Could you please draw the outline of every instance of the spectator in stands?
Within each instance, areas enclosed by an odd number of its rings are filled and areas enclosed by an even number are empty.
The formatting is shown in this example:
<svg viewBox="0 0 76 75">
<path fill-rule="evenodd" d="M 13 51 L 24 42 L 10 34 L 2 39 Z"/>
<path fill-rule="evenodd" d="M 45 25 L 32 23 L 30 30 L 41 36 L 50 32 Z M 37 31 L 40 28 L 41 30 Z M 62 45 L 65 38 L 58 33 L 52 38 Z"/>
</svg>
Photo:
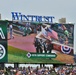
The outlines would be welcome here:
<svg viewBox="0 0 76 75">
<path fill-rule="evenodd" d="M 26 24 L 27 30 L 30 26 L 30 23 L 28 21 Z"/>
<path fill-rule="evenodd" d="M 14 73 L 11 74 L 11 68 L 9 69 L 8 67 L 8 70 L 5 70 L 10 73 L 6 74 L 4 70 L 0 70 L 0 75 L 72 75 L 76 75 L 76 67 L 75 66 L 71 67 L 70 65 L 68 66 L 64 65 L 66 66 L 56 66 L 51 68 L 45 67 L 40 67 L 42 68 L 38 67 L 31 67 L 29 66 L 25 68 L 23 67 L 24 68 L 19 68 L 15 69 L 17 68 L 12 68 L 12 72 Z M 16 72 L 17 72 L 17 73 L 16 74 Z"/>
<path fill-rule="evenodd" d="M 64 30 L 62 31 L 67 30 L 66 26 L 62 24 L 62 30 Z"/>
<path fill-rule="evenodd" d="M 58 24 L 58 29 L 60 30 L 64 30 L 62 28 L 62 24 Z"/>
<path fill-rule="evenodd" d="M 59 36 L 59 42 L 62 44 L 64 44 L 64 41 L 63 36 Z"/>
<path fill-rule="evenodd" d="M 64 44 L 67 45 L 68 45 L 69 42 L 67 37 L 66 36 Z"/>
<path fill-rule="evenodd" d="M 64 29 L 64 34 L 68 37 L 69 37 L 69 33 L 67 29 L 65 31 Z"/>
</svg>

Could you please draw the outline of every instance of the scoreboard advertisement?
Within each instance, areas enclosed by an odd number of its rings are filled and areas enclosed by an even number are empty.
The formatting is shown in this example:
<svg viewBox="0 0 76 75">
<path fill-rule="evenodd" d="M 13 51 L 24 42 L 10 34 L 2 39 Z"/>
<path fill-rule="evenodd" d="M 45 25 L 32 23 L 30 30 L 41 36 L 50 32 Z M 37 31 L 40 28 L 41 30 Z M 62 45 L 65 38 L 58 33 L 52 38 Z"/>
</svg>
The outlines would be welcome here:
<svg viewBox="0 0 76 75">
<path fill-rule="evenodd" d="M 7 22 L 5 21 L 0 21 L 0 62 L 7 62 L 8 61 L 8 57 L 7 46 Z"/>
<path fill-rule="evenodd" d="M 13 63 L 37 63 L 35 64 L 41 63 L 58 64 L 70 64 L 74 63 L 74 38 L 75 40 L 74 35 L 74 24 L 70 23 L 53 23 L 53 21 L 54 17 L 52 16 L 44 16 L 28 15 L 24 15 L 20 13 L 14 12 L 12 12 L 12 21 L 6 20 L 1 20 L 0 23 L 0 62 Z"/>
</svg>

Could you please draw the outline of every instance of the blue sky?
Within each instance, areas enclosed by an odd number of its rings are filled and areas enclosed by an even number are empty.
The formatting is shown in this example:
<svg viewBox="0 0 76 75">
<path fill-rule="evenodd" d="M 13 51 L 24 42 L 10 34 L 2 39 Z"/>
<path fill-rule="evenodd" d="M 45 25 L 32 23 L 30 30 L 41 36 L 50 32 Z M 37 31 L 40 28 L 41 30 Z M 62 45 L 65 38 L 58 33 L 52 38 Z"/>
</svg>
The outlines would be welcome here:
<svg viewBox="0 0 76 75">
<path fill-rule="evenodd" d="M 76 13 L 75 15 L 76 11 L 75 9 L 76 5 L 76 0 L 10 0 L 4 1 L 6 0 L 1 0 L 0 3 L 0 12 L 2 15 L 2 19 L 10 19 L 11 20 L 12 19 L 11 14 L 11 12 L 20 12 L 26 15 L 34 15 L 49 16 L 54 16 L 55 18 L 54 22 L 55 20 L 57 23 L 58 19 L 59 19 L 63 17 L 65 17 L 67 20 L 67 22 L 71 22 L 75 23 Z"/>
</svg>

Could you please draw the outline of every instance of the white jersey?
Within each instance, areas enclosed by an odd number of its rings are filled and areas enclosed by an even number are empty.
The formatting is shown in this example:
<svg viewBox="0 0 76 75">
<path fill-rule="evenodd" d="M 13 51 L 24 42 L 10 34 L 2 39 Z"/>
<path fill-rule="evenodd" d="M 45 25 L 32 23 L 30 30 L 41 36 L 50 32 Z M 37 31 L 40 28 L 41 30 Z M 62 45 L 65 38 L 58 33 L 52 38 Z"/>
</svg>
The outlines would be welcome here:
<svg viewBox="0 0 76 75">
<path fill-rule="evenodd" d="M 10 25 L 9 28 L 12 29 L 13 27 L 14 26 Z"/>
</svg>

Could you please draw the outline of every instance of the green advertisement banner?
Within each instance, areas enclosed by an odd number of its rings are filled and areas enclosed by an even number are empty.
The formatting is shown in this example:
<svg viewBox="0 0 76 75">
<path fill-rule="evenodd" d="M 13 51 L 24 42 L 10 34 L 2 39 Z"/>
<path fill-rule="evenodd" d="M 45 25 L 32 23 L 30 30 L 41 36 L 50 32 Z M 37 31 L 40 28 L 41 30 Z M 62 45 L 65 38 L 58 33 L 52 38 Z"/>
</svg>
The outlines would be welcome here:
<svg viewBox="0 0 76 75">
<path fill-rule="evenodd" d="M 7 22 L 5 21 L 0 21 L 0 62 L 7 62 L 8 60 L 7 53 L 8 55 L 7 50 Z"/>
<path fill-rule="evenodd" d="M 54 53 L 46 53 L 48 54 L 44 53 L 28 53 L 27 56 L 29 58 L 56 58 L 58 56 Z"/>
</svg>

